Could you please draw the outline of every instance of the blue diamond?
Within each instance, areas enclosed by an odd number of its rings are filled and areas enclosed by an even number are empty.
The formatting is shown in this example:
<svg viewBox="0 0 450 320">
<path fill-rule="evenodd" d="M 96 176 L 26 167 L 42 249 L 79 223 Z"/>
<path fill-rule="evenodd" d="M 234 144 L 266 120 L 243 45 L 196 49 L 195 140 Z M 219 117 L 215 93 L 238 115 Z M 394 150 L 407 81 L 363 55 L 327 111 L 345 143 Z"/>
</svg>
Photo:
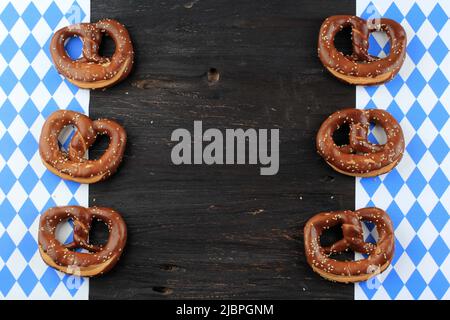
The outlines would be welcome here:
<svg viewBox="0 0 450 320">
<path fill-rule="evenodd" d="M 414 129 L 418 130 L 426 118 L 427 116 L 420 104 L 416 101 L 411 107 L 407 113 L 406 116 L 411 124 L 414 128 Z"/>
<path fill-rule="evenodd" d="M 20 80 L 28 94 L 31 95 L 40 82 L 40 80 L 33 68 L 31 67 L 27 69 L 27 70 Z"/>
<path fill-rule="evenodd" d="M 14 7 L 10 2 L 5 8 L 1 14 L 0 15 L 0 19 L 1 21 L 8 30 L 12 29 L 12 28 L 20 17 Z"/>
<path fill-rule="evenodd" d="M 419 69 L 415 69 L 411 74 L 407 80 L 406 83 L 409 88 L 413 94 L 417 97 L 421 93 L 424 88 L 426 84 L 426 81 L 422 75 L 418 70 Z"/>
<path fill-rule="evenodd" d="M 435 193 L 440 199 L 444 193 L 449 185 L 449 182 L 447 178 L 440 168 L 435 172 L 429 183 L 431 187 Z"/>
<path fill-rule="evenodd" d="M 14 141 L 8 132 L 6 132 L 0 141 L 0 153 L 6 161 L 7 160 L 8 160 L 17 147 Z"/>
<path fill-rule="evenodd" d="M 401 188 L 403 186 L 404 182 L 402 178 L 399 174 L 397 170 L 393 170 L 385 176 L 385 178 L 382 182 L 394 198 L 395 196 Z"/>
<path fill-rule="evenodd" d="M 436 129 L 440 131 L 443 127 L 447 121 L 449 117 L 449 115 L 445 108 L 441 103 L 439 100 L 438 102 L 433 108 L 429 115 L 429 117 L 432 122 L 436 128 Z"/>
<path fill-rule="evenodd" d="M 375 93 L 378 90 L 379 86 L 365 86 L 364 88 L 369 96 L 372 97 Z"/>
<path fill-rule="evenodd" d="M 48 118 L 51 114 L 59 109 L 56 102 L 51 98 L 45 107 L 42 111 L 41 114 L 42 114 L 44 118 Z"/>
<path fill-rule="evenodd" d="M 16 215 L 16 211 L 15 210 L 10 203 L 7 198 L 1 203 L 0 208 L 0 223 L 6 228 L 7 228 Z M 1 182 L 1 178 L 0 176 L 0 180 Z"/>
<path fill-rule="evenodd" d="M 5 60 L 9 63 L 16 54 L 19 49 L 19 48 L 13 38 L 8 33 L 8 35 L 0 46 L 0 51 Z"/>
<path fill-rule="evenodd" d="M 380 56 L 381 52 L 382 54 L 383 49 L 376 40 L 374 36 L 371 34 L 370 33 L 369 40 L 369 54 L 373 55 L 374 56 Z"/>
<path fill-rule="evenodd" d="M 429 150 L 432 155 L 436 161 L 440 164 L 444 159 L 448 153 L 449 152 L 449 148 L 446 143 L 443 139 L 441 135 L 439 134 L 434 141 L 430 147 Z"/>
<path fill-rule="evenodd" d="M 41 178 L 41 180 L 45 186 L 49 193 L 53 193 L 59 183 L 60 183 L 61 179 L 57 176 L 52 173 L 48 170 L 47 169 Z"/>
<path fill-rule="evenodd" d="M 414 264 L 415 265 L 417 266 L 420 262 L 426 253 L 427 251 L 423 244 L 417 235 L 416 235 L 405 250 Z"/>
<path fill-rule="evenodd" d="M 396 76 L 395 78 L 390 81 L 385 84 L 385 85 L 387 89 L 394 98 L 400 90 L 404 83 L 404 81 L 401 76 Z"/>
<path fill-rule="evenodd" d="M 27 166 L 24 170 L 19 178 L 19 181 L 21 185 L 29 195 L 34 188 L 39 180 L 39 179 L 35 172 L 31 167 L 32 166 L 28 165 Z"/>
<path fill-rule="evenodd" d="M 392 4 L 385 13 L 383 17 L 388 18 L 396 21 L 400 23 L 404 18 L 403 14 L 401 12 L 395 4 L 396 3 L 392 3 Z"/>
<path fill-rule="evenodd" d="M 431 281 L 430 280 L 429 286 L 432 292 L 433 292 L 437 299 L 442 299 L 444 295 L 447 291 L 449 287 L 449 282 L 440 270 L 438 270 Z"/>
<path fill-rule="evenodd" d="M 52 3 L 44 14 L 44 18 L 51 28 L 51 29 L 55 29 L 58 25 L 60 21 L 63 17 L 63 15 L 61 11 L 55 3 L 56 2 L 52 2 Z"/>
<path fill-rule="evenodd" d="M 0 236 L 0 249 L 1 247 L 0 253 L 0 257 L 6 262 L 12 254 L 16 248 L 15 244 L 14 243 L 6 231 L 1 238 Z"/>
<path fill-rule="evenodd" d="M 428 17 L 428 19 L 437 32 L 440 32 L 443 27 L 448 20 L 448 16 L 439 4 L 437 4 L 432 11 Z"/>
<path fill-rule="evenodd" d="M 36 252 L 38 246 L 32 235 L 28 232 L 27 232 L 19 244 L 18 248 L 23 256 L 25 258 L 27 262 L 29 262 Z"/>
<path fill-rule="evenodd" d="M 383 282 L 383 287 L 384 287 L 391 298 L 391 299 L 395 299 L 395 298 L 403 287 L 404 285 L 401 279 L 398 275 L 394 269 L 392 269 L 389 273 L 385 280 Z"/>
<path fill-rule="evenodd" d="M 364 178 L 360 179 L 360 182 L 364 189 L 368 194 L 371 198 L 373 195 L 376 191 L 381 183 L 381 180 L 378 178 L 380 177 L 373 177 L 369 178 Z"/>
<path fill-rule="evenodd" d="M 431 55 L 438 65 L 441 64 L 444 59 L 448 53 L 449 50 L 445 44 L 439 36 L 437 36 L 435 40 L 433 42 L 429 49 L 428 49 Z"/>
<path fill-rule="evenodd" d="M 30 128 L 35 121 L 39 115 L 39 111 L 38 110 L 31 99 L 29 99 L 23 107 L 19 113 L 22 119 L 29 128 Z"/>
<path fill-rule="evenodd" d="M 395 246 L 394 255 L 392 261 L 392 265 L 395 265 L 400 257 L 401 257 L 404 251 L 405 251 L 401 245 L 398 241 L 399 240 L 395 239 Z"/>
<path fill-rule="evenodd" d="M 30 63 L 33 61 L 41 49 L 40 45 L 39 44 L 33 36 L 31 33 L 30 35 L 22 46 L 21 48 L 23 53 Z"/>
<path fill-rule="evenodd" d="M 5 166 L 1 172 L 0 170 L 0 180 L 1 182 L 0 187 L 3 191 L 6 195 L 7 194 L 15 183 L 16 182 L 16 178 L 8 166 Z M 0 214 L 0 220 L 3 213 L 3 211 L 1 216 Z"/>
<path fill-rule="evenodd" d="M 446 224 L 450 219 L 450 217 L 446 210 L 440 202 L 438 202 L 434 209 L 430 212 L 429 218 L 435 228 L 436 228 L 440 233 Z"/>
<path fill-rule="evenodd" d="M 7 129 L 8 128 L 15 118 L 17 114 L 16 110 L 9 100 L 8 98 L 0 108 L 0 120 L 4 125 Z"/>
<path fill-rule="evenodd" d="M 0 290 L 4 297 L 8 294 L 15 282 L 15 278 L 9 270 L 7 266 L 4 266 L 2 270 L 0 272 Z"/>
<path fill-rule="evenodd" d="M 403 112 L 395 101 L 394 99 L 386 110 L 400 123 L 404 116 Z"/>
<path fill-rule="evenodd" d="M 414 37 L 409 43 L 407 46 L 407 52 L 409 56 L 413 61 L 416 65 L 418 64 L 426 52 L 426 49 L 420 40 L 417 36 L 414 36 Z"/>
<path fill-rule="evenodd" d="M 7 95 L 9 95 L 16 85 L 18 80 L 14 74 L 8 66 L 0 77 L 0 86 Z M 0 46 L 0 51 L 2 50 Z"/>
<path fill-rule="evenodd" d="M 35 5 L 31 2 L 30 4 L 22 14 L 22 18 L 23 20 L 30 30 L 32 30 L 38 22 L 41 16 L 40 12 L 38 10 Z"/>
<path fill-rule="evenodd" d="M 441 97 L 444 92 L 447 88 L 449 84 L 448 80 L 439 68 L 437 70 L 429 81 L 428 83 L 434 92 L 438 97 Z"/>
<path fill-rule="evenodd" d="M 30 228 L 33 223 L 38 216 L 39 216 L 39 212 L 38 211 L 30 199 L 28 198 L 23 205 L 19 211 L 18 214 L 27 228 Z"/>
<path fill-rule="evenodd" d="M 419 30 L 426 18 L 426 17 L 421 10 L 419 6 L 415 3 L 406 16 L 408 22 L 416 33 Z"/>
<path fill-rule="evenodd" d="M 80 277 L 72 275 L 67 275 L 67 274 L 63 277 L 62 281 L 72 296 L 75 296 L 81 286 L 84 282 L 85 281 L 83 277 Z"/>
<path fill-rule="evenodd" d="M 44 212 L 51 208 L 56 206 L 56 204 L 52 198 L 49 198 L 49 199 L 45 205 L 42 210 L 42 212 Z"/>
<path fill-rule="evenodd" d="M 406 148 L 406 149 L 413 160 L 416 164 L 419 162 L 425 153 L 427 149 L 420 138 L 416 133 L 415 135 Z"/>
<path fill-rule="evenodd" d="M 18 282 L 20 286 L 26 295 L 29 296 L 32 291 L 36 285 L 38 281 L 38 280 L 36 276 L 29 266 L 27 266 L 19 277 Z"/>
<path fill-rule="evenodd" d="M 40 281 L 42 285 L 46 291 L 48 295 L 52 295 L 53 293 L 56 289 L 60 281 L 60 279 L 54 269 L 49 267 L 45 272 L 41 278 Z"/>
<path fill-rule="evenodd" d="M 415 231 L 417 232 L 422 225 L 425 221 L 427 217 L 427 216 L 417 201 L 416 200 L 414 204 L 411 208 L 405 217 L 409 220 L 408 221 Z"/>
<path fill-rule="evenodd" d="M 409 188 L 416 198 L 420 195 L 427 183 L 427 182 L 418 168 L 415 168 L 415 169 L 409 177 L 406 182 Z"/>
<path fill-rule="evenodd" d="M 83 108 L 80 104 L 78 100 L 75 98 L 73 98 L 66 109 L 81 113 L 85 113 L 84 109 Z"/>
<path fill-rule="evenodd" d="M 449 254 L 449 249 L 448 247 L 441 237 L 439 235 L 433 244 L 430 248 L 429 251 L 431 255 L 435 261 L 439 266 L 443 263 Z"/>
<path fill-rule="evenodd" d="M 62 79 L 60 75 L 57 72 L 55 68 L 50 68 L 49 70 L 42 80 L 45 85 L 47 90 L 53 95 L 61 84 L 62 83 Z"/>
<path fill-rule="evenodd" d="M 416 269 L 406 283 L 406 286 L 411 294 L 415 299 L 418 299 L 426 287 L 427 285 L 426 283 L 420 274 Z"/>
<path fill-rule="evenodd" d="M 362 11 L 361 18 L 366 20 L 370 19 L 379 18 L 381 17 L 381 15 L 374 4 L 372 3 L 374 2 L 370 2 L 369 4 L 363 12 Z"/>
<path fill-rule="evenodd" d="M 27 160 L 30 161 L 31 159 L 35 154 L 38 150 L 38 144 L 33 136 L 30 132 L 28 132 L 20 144 L 19 147 L 21 151 Z"/>
<path fill-rule="evenodd" d="M 68 188 L 71 192 L 73 194 L 75 194 L 78 189 L 81 185 L 79 183 L 67 180 L 64 180 L 64 182 Z"/>
<path fill-rule="evenodd" d="M 395 201 L 393 201 L 387 209 L 386 211 L 387 211 L 393 223 L 394 229 L 398 226 L 403 219 L 404 217 L 402 210 L 399 208 Z"/>
</svg>

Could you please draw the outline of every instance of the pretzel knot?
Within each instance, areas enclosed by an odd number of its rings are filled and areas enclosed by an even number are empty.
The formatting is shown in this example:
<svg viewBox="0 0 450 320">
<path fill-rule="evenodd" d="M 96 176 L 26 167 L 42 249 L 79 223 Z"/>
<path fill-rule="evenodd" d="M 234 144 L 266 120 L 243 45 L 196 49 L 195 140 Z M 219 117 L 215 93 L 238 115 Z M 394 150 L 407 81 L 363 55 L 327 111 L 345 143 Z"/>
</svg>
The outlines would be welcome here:
<svg viewBox="0 0 450 320">
<path fill-rule="evenodd" d="M 66 77 L 72 83 L 81 88 L 96 89 L 109 87 L 126 78 L 130 72 L 132 68 L 134 56 L 133 46 L 128 31 L 123 25 L 116 21 L 111 19 L 105 19 L 95 23 L 82 23 L 69 26 L 58 30 L 54 35 L 51 41 L 51 55 L 54 63 L 59 73 Z M 83 41 L 82 58 L 73 61 L 68 55 L 65 49 L 66 42 L 69 38 L 77 36 Z M 109 35 L 115 43 L 115 51 L 112 57 L 108 57 L 100 56 L 99 52 L 102 39 L 104 34 Z"/>
<path fill-rule="evenodd" d="M 40 219 L 38 239 L 40 253 L 44 261 L 50 266 L 62 272 L 69 274 L 74 274 L 80 276 L 93 276 L 107 272 L 117 263 L 123 251 L 127 237 L 126 225 L 119 213 L 111 209 L 98 207 L 87 208 L 76 206 L 68 206 L 64 207 L 55 207 L 50 209 L 43 214 Z M 92 223 L 94 219 L 98 219 L 107 225 L 109 232 L 109 237 L 106 244 L 100 246 L 89 244 L 88 239 Z M 63 244 L 56 239 L 56 230 L 58 225 L 71 218 L 73 222 L 73 241 L 68 244 Z M 89 252 L 81 252 L 73 251 L 76 249 L 84 249 Z"/>
<path fill-rule="evenodd" d="M 318 152 L 327 162 L 332 168 L 341 173 L 352 176 L 368 177 L 383 174 L 391 170 L 397 165 L 403 156 L 405 145 L 403 133 L 401 128 L 397 121 L 386 111 L 373 109 L 368 110 L 352 109 L 343 109 L 332 114 L 324 121 L 319 130 L 316 137 L 316 145 Z M 374 144 L 368 141 L 368 136 L 369 128 L 371 123 L 379 125 L 385 132 L 387 141 L 383 144 Z M 348 144 L 341 146 L 336 145 L 333 136 L 336 131 L 344 125 L 350 126 L 349 140 Z"/>
<path fill-rule="evenodd" d="M 95 183 L 105 179 L 112 175 L 117 169 L 122 160 L 125 149 L 127 136 L 125 130 L 117 123 L 111 120 L 105 119 L 101 119 L 93 121 L 83 114 L 66 110 L 59 110 L 50 115 L 44 124 L 41 133 L 39 147 L 40 155 L 44 164 L 50 171 L 64 179 L 75 181 L 81 183 Z M 89 148 L 95 141 L 98 135 L 107 135 L 110 139 L 108 148 L 99 159 L 93 160 L 88 160 L 84 158 Z M 68 152 L 62 151 L 59 145 L 58 138 L 65 127 L 73 124 L 77 130 L 71 139 Z"/>
<path fill-rule="evenodd" d="M 394 249 L 394 232 L 392 223 L 387 213 L 380 209 L 376 208 L 366 208 L 355 211 L 338 211 L 334 212 L 320 213 L 311 218 L 306 224 L 304 230 L 304 236 L 305 252 L 308 264 L 313 268 L 313 270 L 325 278 L 334 281 L 346 283 L 364 281 L 375 275 L 384 271 L 389 265 L 393 257 Z M 320 242 L 320 238 L 323 232 L 328 229 L 339 224 L 342 226 L 343 238 L 332 245 L 328 247 L 323 247 Z M 378 240 L 376 244 L 365 242 L 363 236 L 362 221 L 366 221 L 375 224 L 378 235 Z M 354 261 L 342 261 L 331 258 L 332 254 L 340 253 L 349 250 L 358 252 L 369 256 L 365 259 Z"/>
<path fill-rule="evenodd" d="M 395 77 L 404 62 L 406 51 L 406 34 L 402 26 L 393 20 L 383 18 L 379 19 L 375 19 L 375 23 L 371 24 L 359 17 L 346 15 L 338 15 L 327 18 L 323 23 L 320 30 L 318 44 L 318 51 L 319 57 L 324 66 L 336 77 L 350 84 L 363 85 L 369 85 L 380 84 L 388 81 Z M 376 31 L 383 31 L 388 35 L 390 42 L 390 52 L 388 56 L 384 58 L 372 56 L 368 53 L 369 45 L 369 34 Z M 334 42 L 335 37 L 337 33 L 347 27 L 351 27 L 352 31 L 352 43 L 353 53 L 350 55 L 346 55 L 336 49 Z"/>
</svg>

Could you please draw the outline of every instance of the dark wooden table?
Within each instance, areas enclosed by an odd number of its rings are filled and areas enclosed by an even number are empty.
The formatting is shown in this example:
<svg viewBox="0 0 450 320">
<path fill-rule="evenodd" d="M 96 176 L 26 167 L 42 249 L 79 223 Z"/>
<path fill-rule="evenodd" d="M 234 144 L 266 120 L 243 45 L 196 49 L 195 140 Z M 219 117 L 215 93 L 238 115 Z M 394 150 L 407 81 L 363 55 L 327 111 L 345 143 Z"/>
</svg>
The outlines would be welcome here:
<svg viewBox="0 0 450 320">
<path fill-rule="evenodd" d="M 304 299 L 352 299 L 354 286 L 336 284 L 323 280 L 311 271 L 304 258 L 302 227 L 309 217 L 321 211 L 354 208 L 354 179 L 337 174 L 324 163 L 315 152 L 315 133 L 326 116 L 341 107 L 354 107 L 356 90 L 337 81 L 325 72 L 315 54 L 319 27 L 326 16 L 355 12 L 355 1 L 253 0 L 220 0 L 176 1 L 122 0 L 96 1 L 92 3 L 92 20 L 108 17 L 118 19 L 128 27 L 135 43 L 136 61 L 134 71 L 126 81 L 110 90 L 91 93 L 90 116 L 114 118 L 124 125 L 129 135 L 129 141 L 124 162 L 117 174 L 108 181 L 90 186 L 90 205 L 110 206 L 123 214 L 129 229 L 129 240 L 124 257 L 112 272 L 90 281 L 90 298 L 97 299 L 243 298 Z M 172 131 L 177 128 L 193 129 L 193 120 L 202 120 L 204 128 L 280 128 L 280 172 L 274 176 L 259 176 L 259 166 L 174 166 L 170 160 Z M 210 68 L 217 68 L 221 79 L 212 86 L 204 77 Z"/>
</svg>

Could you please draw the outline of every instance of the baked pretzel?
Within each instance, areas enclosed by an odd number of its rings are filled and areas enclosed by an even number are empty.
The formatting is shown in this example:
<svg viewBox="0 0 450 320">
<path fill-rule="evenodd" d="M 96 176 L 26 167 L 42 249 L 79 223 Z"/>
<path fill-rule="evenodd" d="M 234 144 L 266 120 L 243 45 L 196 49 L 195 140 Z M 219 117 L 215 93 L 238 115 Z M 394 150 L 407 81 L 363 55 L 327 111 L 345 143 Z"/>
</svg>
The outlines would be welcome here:
<svg viewBox="0 0 450 320">
<path fill-rule="evenodd" d="M 388 172 L 394 168 L 400 161 L 404 152 L 405 144 L 402 129 L 398 123 L 387 111 L 372 109 L 368 110 L 352 109 L 343 109 L 332 114 L 322 124 L 317 134 L 316 140 L 316 144 L 318 152 L 332 168 L 341 173 L 352 176 L 365 177 L 370 177 L 380 175 Z M 368 135 L 370 123 L 374 123 L 380 125 L 385 131 L 387 141 L 384 145 L 373 144 L 368 141 Z M 350 129 L 348 145 L 339 146 L 334 142 L 333 135 L 335 131 L 345 124 L 349 125 Z"/>
<path fill-rule="evenodd" d="M 41 133 L 39 147 L 40 156 L 45 166 L 53 173 L 64 179 L 82 183 L 94 183 L 107 178 L 113 174 L 117 169 L 122 160 L 125 149 L 127 137 L 124 128 L 114 121 L 106 119 L 101 119 L 93 121 L 88 117 L 80 113 L 66 110 L 59 110 L 50 115 L 44 124 Z M 88 160 L 84 158 L 89 148 L 95 141 L 98 135 L 107 135 L 110 139 L 109 146 L 100 158 L 96 160 Z M 70 142 L 69 148 L 68 152 L 62 151 L 59 145 L 58 138 L 62 130 L 69 125 L 74 125 L 77 129 Z"/>
<path fill-rule="evenodd" d="M 127 234 L 126 225 L 120 214 L 111 209 L 98 207 L 86 208 L 78 206 L 67 206 L 63 207 L 55 207 L 48 210 L 41 216 L 40 220 L 38 237 L 39 249 L 41 256 L 46 264 L 62 272 L 69 274 L 74 274 L 80 276 L 93 276 L 102 274 L 108 271 L 116 264 L 120 257 L 126 244 Z M 88 238 L 91 225 L 94 219 L 104 222 L 107 226 L 109 230 L 109 237 L 106 244 L 100 246 L 89 244 Z M 72 219 L 73 223 L 73 241 L 68 244 L 63 244 L 57 240 L 55 234 L 57 226 L 68 219 Z M 77 252 L 76 249 L 84 249 L 89 252 Z"/>
<path fill-rule="evenodd" d="M 62 28 L 55 33 L 51 41 L 51 56 L 58 72 L 64 76 L 72 83 L 81 88 L 92 89 L 96 89 L 109 87 L 121 81 L 127 77 L 132 68 L 134 57 L 133 46 L 127 29 L 121 24 L 115 20 L 109 19 L 103 19 L 96 23 L 81 23 Z M 75 36 L 79 37 L 83 43 L 82 53 L 83 57 L 77 60 L 72 60 L 68 55 L 65 49 L 66 40 Z M 99 56 L 99 48 L 104 34 L 108 34 L 114 40 L 116 49 L 112 57 Z"/>
<path fill-rule="evenodd" d="M 327 18 L 321 26 L 318 43 L 318 51 L 319 57 L 323 65 L 336 77 L 350 84 L 359 85 L 372 85 L 384 83 L 394 78 L 400 69 L 404 61 L 406 52 L 406 34 L 402 26 L 393 20 L 384 18 L 376 19 L 376 24 L 369 24 L 367 21 L 355 16 L 345 15 L 338 15 Z M 391 46 L 389 55 L 385 58 L 381 58 L 369 55 L 368 50 L 370 33 L 376 31 L 385 31 L 389 37 Z M 347 27 L 352 27 L 352 41 L 353 53 L 350 55 L 345 55 L 336 49 L 334 39 L 337 33 Z"/>
<path fill-rule="evenodd" d="M 392 223 L 387 213 L 380 209 L 376 208 L 365 208 L 355 211 L 341 211 L 320 213 L 311 218 L 306 224 L 304 228 L 304 241 L 306 258 L 308 263 L 316 273 L 329 280 L 339 282 L 347 283 L 364 281 L 382 272 L 388 267 L 392 260 L 394 252 L 394 231 Z M 328 247 L 323 247 L 319 241 L 323 231 L 340 224 L 342 224 L 343 238 L 332 245 Z M 369 243 L 365 242 L 363 236 L 362 221 L 372 222 L 376 227 L 378 234 L 378 240 L 376 244 Z M 342 261 L 331 258 L 332 254 L 340 253 L 349 250 L 355 251 L 369 256 L 365 259 L 354 261 Z"/>
</svg>

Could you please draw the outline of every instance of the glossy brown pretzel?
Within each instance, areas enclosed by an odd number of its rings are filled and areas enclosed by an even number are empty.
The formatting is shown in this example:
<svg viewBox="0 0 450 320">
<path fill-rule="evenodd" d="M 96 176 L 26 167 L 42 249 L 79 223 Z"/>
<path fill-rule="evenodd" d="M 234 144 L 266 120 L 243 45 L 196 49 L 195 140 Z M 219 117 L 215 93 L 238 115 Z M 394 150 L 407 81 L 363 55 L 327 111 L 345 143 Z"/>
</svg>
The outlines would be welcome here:
<svg viewBox="0 0 450 320">
<path fill-rule="evenodd" d="M 38 239 L 40 254 L 44 261 L 50 266 L 62 272 L 69 274 L 74 274 L 80 276 L 93 276 L 105 273 L 111 269 L 118 261 L 123 251 L 127 237 L 127 232 L 126 225 L 120 214 L 111 209 L 97 207 L 87 208 L 76 206 L 68 206 L 64 207 L 55 207 L 50 209 L 43 214 L 40 219 Z M 107 225 L 109 232 L 109 237 L 106 244 L 100 246 L 89 244 L 88 239 L 90 228 L 94 219 L 100 220 Z M 72 219 L 73 223 L 73 241 L 68 244 L 63 244 L 56 239 L 55 231 L 58 225 L 68 219 Z M 76 252 L 75 249 L 84 249 L 89 252 Z"/>
<path fill-rule="evenodd" d="M 134 57 L 133 46 L 128 31 L 123 25 L 116 21 L 111 19 L 105 19 L 95 23 L 82 23 L 69 26 L 58 30 L 54 35 L 51 41 L 51 55 L 54 63 L 59 73 L 66 77 L 72 83 L 81 88 L 94 89 L 109 87 L 126 78 L 130 72 L 132 68 Z M 83 47 L 82 51 L 83 57 L 77 60 L 72 60 L 68 55 L 65 49 L 65 44 L 68 39 L 75 36 L 79 37 L 83 43 Z M 99 48 L 104 34 L 107 34 L 114 40 L 116 49 L 112 57 L 99 56 Z"/>
<path fill-rule="evenodd" d="M 345 15 L 339 15 L 327 18 L 321 26 L 318 43 L 318 51 L 319 57 L 324 66 L 336 77 L 350 84 L 361 85 L 372 85 L 384 83 L 394 78 L 400 69 L 405 59 L 407 41 L 405 32 L 402 26 L 393 20 L 384 18 L 376 19 L 374 24 L 369 24 L 367 21 L 355 16 Z M 390 40 L 391 47 L 389 55 L 384 58 L 380 58 L 369 55 L 368 50 L 370 33 L 376 31 L 382 31 L 386 32 Z M 336 49 L 334 39 L 337 33 L 347 27 L 352 27 L 352 35 L 353 53 L 350 55 L 346 55 Z"/>
<path fill-rule="evenodd" d="M 403 133 L 401 128 L 397 121 L 386 111 L 373 109 L 368 110 L 352 109 L 343 109 L 332 114 L 322 124 L 317 134 L 316 140 L 316 144 L 318 152 L 327 162 L 332 168 L 341 173 L 352 176 L 367 177 L 380 175 L 390 171 L 397 165 L 403 156 L 405 145 Z M 370 123 L 374 123 L 380 125 L 385 131 L 387 141 L 384 145 L 373 144 L 368 141 L 368 135 Z M 349 145 L 340 146 L 336 145 L 333 136 L 336 130 L 346 124 L 350 126 Z"/>
<path fill-rule="evenodd" d="M 311 218 L 306 224 L 304 230 L 304 239 L 306 259 L 308 263 L 316 273 L 329 280 L 344 283 L 364 281 L 382 272 L 388 267 L 392 260 L 394 252 L 394 232 L 392 223 L 387 213 L 380 209 L 376 208 L 365 208 L 355 211 L 338 211 L 334 212 L 320 213 Z M 321 247 L 320 238 L 323 232 L 328 229 L 339 224 L 342 225 L 343 238 L 329 247 Z M 378 240 L 376 244 L 369 243 L 365 242 L 363 236 L 362 221 L 372 222 L 376 227 L 378 234 Z M 350 250 L 368 255 L 366 259 L 354 261 L 342 261 L 331 258 L 330 255 Z"/>
<path fill-rule="evenodd" d="M 107 178 L 115 172 L 121 162 L 125 149 L 127 137 L 124 128 L 117 123 L 111 120 L 105 119 L 101 119 L 93 121 L 88 117 L 80 113 L 66 110 L 59 110 L 50 115 L 44 124 L 41 133 L 39 147 L 40 155 L 44 164 L 50 171 L 64 179 L 75 181 L 81 183 L 94 183 Z M 84 158 L 89 148 L 95 141 L 98 135 L 105 135 L 109 136 L 110 140 L 108 148 L 98 160 L 88 160 Z M 62 130 L 69 125 L 74 125 L 77 130 L 70 142 L 68 153 L 62 151 L 59 145 L 58 138 Z"/>
</svg>

